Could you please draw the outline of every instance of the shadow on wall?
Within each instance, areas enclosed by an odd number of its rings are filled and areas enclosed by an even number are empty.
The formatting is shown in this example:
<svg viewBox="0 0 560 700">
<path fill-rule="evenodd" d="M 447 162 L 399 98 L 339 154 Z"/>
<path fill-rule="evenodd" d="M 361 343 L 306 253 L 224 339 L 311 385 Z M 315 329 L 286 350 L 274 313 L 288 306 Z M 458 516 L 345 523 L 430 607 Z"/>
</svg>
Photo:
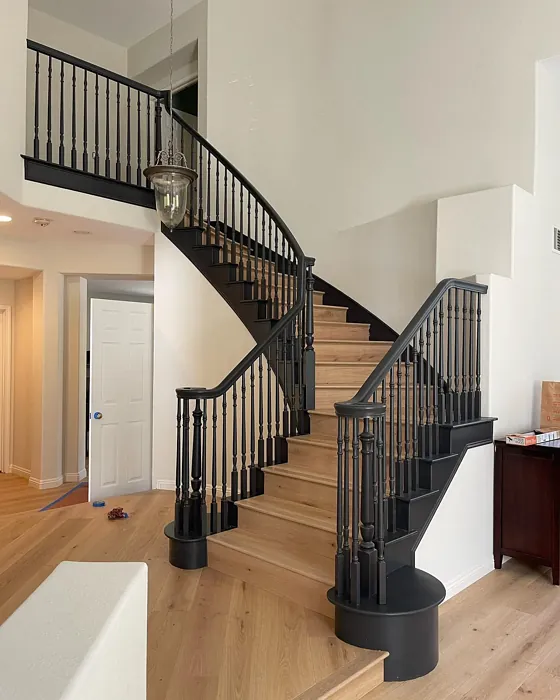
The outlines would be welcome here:
<svg viewBox="0 0 560 700">
<path fill-rule="evenodd" d="M 317 256 L 317 273 L 360 303 L 397 331 L 401 332 L 435 286 L 437 203 L 433 201 L 409 206 L 389 216 L 331 234 L 329 244 L 324 246 Z"/>
</svg>

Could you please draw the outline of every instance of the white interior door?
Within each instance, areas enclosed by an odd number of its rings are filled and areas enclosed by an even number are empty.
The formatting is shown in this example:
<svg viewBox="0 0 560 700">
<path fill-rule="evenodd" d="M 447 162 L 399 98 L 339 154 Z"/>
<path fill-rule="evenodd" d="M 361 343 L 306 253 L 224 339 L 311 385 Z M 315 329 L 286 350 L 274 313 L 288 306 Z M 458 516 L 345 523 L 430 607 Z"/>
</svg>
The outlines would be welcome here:
<svg viewBox="0 0 560 700">
<path fill-rule="evenodd" d="M 153 333 L 153 305 L 144 303 L 91 299 L 90 429 L 89 472 L 89 500 L 95 500 L 147 490 L 151 488 L 152 401 Z"/>
</svg>

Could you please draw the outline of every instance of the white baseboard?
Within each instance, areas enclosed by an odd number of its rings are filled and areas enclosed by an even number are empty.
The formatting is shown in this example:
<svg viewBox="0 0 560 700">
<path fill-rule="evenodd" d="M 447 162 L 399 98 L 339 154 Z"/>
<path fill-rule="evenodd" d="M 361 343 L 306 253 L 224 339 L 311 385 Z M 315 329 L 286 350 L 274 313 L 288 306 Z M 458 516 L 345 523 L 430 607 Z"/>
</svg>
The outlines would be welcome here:
<svg viewBox="0 0 560 700">
<path fill-rule="evenodd" d="M 64 476 L 64 482 L 71 483 L 77 483 L 83 481 L 87 476 L 87 471 L 85 468 L 79 472 L 71 473 L 66 473 Z"/>
<path fill-rule="evenodd" d="M 460 576 L 448 583 L 444 582 L 446 590 L 446 600 L 450 599 L 476 582 L 494 570 L 494 565 L 493 560 L 490 560 L 476 567 L 465 574 Z"/>
<path fill-rule="evenodd" d="M 36 488 L 40 490 L 44 490 L 48 489 L 55 488 L 63 484 L 63 477 L 59 476 L 54 478 L 41 480 L 34 477 L 29 478 L 29 486 Z"/>
<path fill-rule="evenodd" d="M 9 468 L 9 473 L 28 479 L 30 478 L 30 469 L 24 468 L 14 464 L 11 464 Z"/>
<path fill-rule="evenodd" d="M 156 480 L 156 490 L 162 490 L 175 491 L 176 486 L 175 481 L 167 480 Z M 211 497 L 212 490 L 211 486 L 207 485 L 206 490 L 207 495 Z M 218 499 L 222 498 L 221 497 L 221 485 L 218 490 Z M 229 487 L 228 486 L 227 493 L 228 498 L 231 494 Z"/>
</svg>

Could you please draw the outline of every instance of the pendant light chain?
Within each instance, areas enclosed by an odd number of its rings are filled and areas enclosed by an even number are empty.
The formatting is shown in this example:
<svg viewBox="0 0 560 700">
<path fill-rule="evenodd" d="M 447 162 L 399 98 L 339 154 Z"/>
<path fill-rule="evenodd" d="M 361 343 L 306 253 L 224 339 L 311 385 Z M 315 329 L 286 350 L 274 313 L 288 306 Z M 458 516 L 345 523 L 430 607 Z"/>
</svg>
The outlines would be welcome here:
<svg viewBox="0 0 560 700">
<path fill-rule="evenodd" d="M 174 130 L 173 107 L 173 39 L 174 37 L 173 32 L 174 10 L 174 0 L 170 0 L 170 56 L 169 60 L 170 74 L 169 78 L 170 86 L 170 108 L 171 130 L 171 134 L 170 151 L 172 155 L 174 152 Z"/>
</svg>

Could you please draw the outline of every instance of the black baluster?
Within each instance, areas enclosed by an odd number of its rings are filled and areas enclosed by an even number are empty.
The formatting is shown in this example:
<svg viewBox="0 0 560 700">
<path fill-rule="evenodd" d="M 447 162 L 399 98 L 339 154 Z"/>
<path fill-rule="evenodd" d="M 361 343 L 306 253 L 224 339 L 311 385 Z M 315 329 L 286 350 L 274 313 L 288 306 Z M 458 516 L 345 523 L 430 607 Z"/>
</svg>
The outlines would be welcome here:
<svg viewBox="0 0 560 700">
<path fill-rule="evenodd" d="M 267 367 L 267 429 L 266 452 L 266 460 L 267 466 L 271 466 L 274 462 L 274 455 L 272 431 L 272 389 L 271 348 L 269 345 L 266 351 Z"/>
<path fill-rule="evenodd" d="M 48 55 L 48 70 L 47 103 L 47 132 L 46 155 L 47 162 L 52 162 L 52 85 L 52 57 Z"/>
<path fill-rule="evenodd" d="M 239 191 L 239 223 L 240 227 L 239 236 L 239 242 L 240 246 L 239 255 L 239 271 L 240 269 L 239 279 L 244 280 L 246 279 L 245 271 L 246 269 L 246 261 L 244 257 L 248 259 L 248 252 L 245 247 L 244 234 L 244 188 L 241 182 L 240 184 Z"/>
<path fill-rule="evenodd" d="M 271 310 L 273 310 L 272 291 L 272 281 L 273 277 L 272 268 L 272 222 L 269 216 L 268 225 L 268 256 L 267 254 L 268 262 L 268 299 L 270 300 Z"/>
<path fill-rule="evenodd" d="M 248 249 L 247 254 L 246 270 L 245 279 L 249 282 L 251 282 L 253 278 L 252 264 L 251 255 L 252 255 L 251 220 L 251 195 L 248 191 L 247 202 L 247 245 Z"/>
<path fill-rule="evenodd" d="M 236 237 L 237 230 L 236 219 L 236 210 L 235 205 L 236 201 L 235 194 L 235 178 L 232 174 L 231 210 L 232 212 L 232 231 L 233 253 L 233 257 L 232 262 L 238 264 L 238 258 L 241 257 L 241 244 L 240 244 L 238 253 Z M 241 276 L 237 279 L 242 279 L 242 274 Z M 241 265 L 239 265 L 239 269 L 241 270 Z"/>
<path fill-rule="evenodd" d="M 241 485 L 240 483 L 241 498 L 245 500 L 248 496 L 247 487 L 247 451 L 246 428 L 246 374 L 244 371 L 241 378 L 241 414 L 242 412 L 241 424 Z"/>
<path fill-rule="evenodd" d="M 183 518 L 182 485 L 182 459 L 181 442 L 182 428 L 181 424 L 182 410 L 182 399 L 178 397 L 177 402 L 176 428 L 177 432 L 176 437 L 176 487 L 175 492 L 176 496 L 175 503 L 175 534 L 181 536 L 184 532 Z"/>
<path fill-rule="evenodd" d="M 432 329 L 429 314 L 426 323 L 426 369 L 425 373 L 426 389 L 426 425 L 424 433 L 422 437 L 423 443 L 423 455 L 428 455 L 432 454 L 432 424 L 433 420 L 431 395 L 432 371 L 431 351 Z"/>
<path fill-rule="evenodd" d="M 155 149 L 154 162 L 157 162 L 158 155 L 162 149 L 162 102 L 160 97 L 156 100 L 154 113 L 155 121 L 155 143 L 154 145 Z"/>
<path fill-rule="evenodd" d="M 360 564 L 358 555 L 359 539 L 359 532 L 360 478 L 359 449 L 359 422 L 357 418 L 353 418 L 352 443 L 352 493 L 353 497 L 352 508 L 352 534 L 350 580 L 350 601 L 352 605 L 359 606 L 361 599 L 361 587 Z"/>
<path fill-rule="evenodd" d="M 469 389 L 469 399 L 468 403 L 469 407 L 469 418 L 475 418 L 475 405 L 474 401 L 475 393 L 475 385 L 474 374 L 475 370 L 474 365 L 474 348 L 475 336 L 474 301 L 473 292 L 469 291 L 469 304 L 470 308 L 469 317 L 469 377 L 468 383 Z"/>
<path fill-rule="evenodd" d="M 394 378 L 395 370 L 394 366 L 390 368 L 389 377 L 389 526 L 392 531 L 396 531 L 396 496 L 397 492 L 396 485 L 395 444 L 395 383 Z"/>
<path fill-rule="evenodd" d="M 151 162 L 151 108 L 150 95 L 146 95 L 147 105 L 147 124 L 146 155 L 146 167 L 149 167 Z M 150 188 L 150 182 L 146 177 L 146 186 Z"/>
<path fill-rule="evenodd" d="M 344 588 L 349 592 L 350 588 L 350 545 L 349 543 L 350 527 L 350 452 L 349 418 L 345 417 L 344 422 L 344 472 L 343 477 L 344 487 L 343 510 L 343 555 L 345 578 L 345 584 Z"/>
<path fill-rule="evenodd" d="M 443 296 L 439 303 L 439 377 L 438 381 L 439 391 L 439 409 L 440 413 L 436 420 L 444 424 L 447 422 L 447 413 L 445 403 L 445 392 L 444 369 L 444 313 Z"/>
<path fill-rule="evenodd" d="M 418 423 L 418 401 L 419 381 L 418 360 L 417 339 L 416 335 L 413 340 L 412 360 L 413 370 L 413 377 L 412 381 L 413 385 L 413 403 L 412 414 L 413 412 L 412 423 L 413 433 L 412 437 L 413 457 L 416 470 L 420 469 L 419 467 Z M 417 475 L 415 482 L 416 489 L 419 487 L 419 479 Z"/>
<path fill-rule="evenodd" d="M 211 178 L 211 155 L 208 151 L 207 172 L 207 202 L 206 229 L 206 246 L 211 244 Z M 216 243 L 218 241 L 213 241 Z"/>
<path fill-rule="evenodd" d="M 481 296 L 480 292 L 477 292 L 477 312 L 476 351 L 476 379 L 475 402 L 475 418 L 480 418 L 481 414 Z"/>
<path fill-rule="evenodd" d="M 468 351 L 467 340 L 468 318 L 467 295 L 467 291 L 463 289 L 462 294 L 463 301 L 462 310 L 462 326 L 461 349 L 462 380 L 461 403 L 461 410 L 465 420 L 467 417 L 468 406 L 467 395 L 467 365 Z"/>
<path fill-rule="evenodd" d="M 254 261 L 254 290 L 254 298 L 260 298 L 259 290 L 258 261 L 258 256 L 259 252 L 258 248 L 259 228 L 258 223 L 259 219 L 258 204 L 257 200 L 255 200 L 254 215 L 254 234 L 255 238 Z"/>
<path fill-rule="evenodd" d="M 77 169 L 77 159 L 76 136 L 76 66 L 72 65 L 72 70 L 72 128 L 71 166 L 73 169 Z"/>
<path fill-rule="evenodd" d="M 224 233 L 224 241 L 222 242 L 220 238 L 220 202 L 219 181 L 220 183 L 219 161 L 216 159 L 216 211 L 215 234 L 215 244 L 222 245 L 222 262 L 225 263 L 228 261 L 228 256 L 227 241 Z"/>
<path fill-rule="evenodd" d="M 453 400 L 453 380 L 452 357 L 453 338 L 452 331 L 453 308 L 452 301 L 452 291 L 448 289 L 447 294 L 447 356 L 446 369 L 447 391 L 447 405 L 449 417 L 449 422 L 452 423 L 455 421 L 455 408 Z"/>
<path fill-rule="evenodd" d="M 347 594 L 345 583 L 346 581 L 346 576 L 343 545 L 344 543 L 344 516 L 345 512 L 344 507 L 345 491 L 343 491 L 344 485 L 344 463 L 343 440 L 343 426 L 342 417 L 338 415 L 337 424 L 338 426 L 337 439 L 337 540 L 335 560 L 335 584 L 336 594 L 338 598 L 345 598 Z"/>
<path fill-rule="evenodd" d="M 183 534 L 189 534 L 190 518 L 190 495 L 189 491 L 190 471 L 190 441 L 189 437 L 190 423 L 190 412 L 189 407 L 190 401 L 187 399 L 183 399 L 182 414 L 182 428 L 183 432 L 182 443 L 182 483 L 181 504 L 183 513 L 182 517 L 183 527 Z"/>
<path fill-rule="evenodd" d="M 439 418 L 440 414 L 439 407 L 440 381 L 439 350 L 440 346 L 439 341 L 439 329 L 437 307 L 433 311 L 432 323 L 433 321 L 434 351 L 433 355 L 434 359 L 433 402 L 433 444 L 432 452 L 435 454 L 439 452 Z"/>
<path fill-rule="evenodd" d="M 203 198 L 203 186 L 204 182 L 203 177 L 203 146 L 199 142 L 198 147 L 199 161 L 197 186 L 198 185 L 199 208 L 198 215 L 198 224 L 201 228 L 204 223 Z"/>
<path fill-rule="evenodd" d="M 455 308 L 454 333 L 455 337 L 454 350 L 455 378 L 455 395 L 454 399 L 456 407 L 457 420 L 461 422 L 460 384 L 460 361 L 459 354 L 460 350 L 459 333 L 459 313 L 460 309 L 459 298 L 459 289 L 455 288 Z"/>
<path fill-rule="evenodd" d="M 375 437 L 370 428 L 370 418 L 364 418 L 364 430 L 360 436 L 362 457 L 361 508 L 361 521 L 360 530 L 361 540 L 359 544 L 359 556 L 361 580 L 361 594 L 367 599 L 373 598 L 376 592 L 377 574 L 377 551 L 374 544 L 375 530 L 374 524 L 375 520 L 375 498 L 377 494 L 375 475 L 377 471 L 374 462 L 374 449 Z"/>
<path fill-rule="evenodd" d="M 83 171 L 87 173 L 89 168 L 88 139 L 88 112 L 87 108 L 88 102 L 87 98 L 88 82 L 88 71 L 84 69 L 84 82 L 83 87 L 84 91 L 83 108 L 83 163 L 82 165 Z"/>
<path fill-rule="evenodd" d="M 403 445 L 402 440 L 402 426 L 403 422 L 402 399 L 403 394 L 402 389 L 402 365 L 400 357 L 396 364 L 397 392 L 396 441 L 397 467 L 396 479 L 397 477 L 397 491 L 398 495 L 402 495 L 405 491 L 405 486 L 403 456 L 402 449 Z"/>
<path fill-rule="evenodd" d="M 386 582 L 387 570 L 385 558 L 385 515 L 384 510 L 386 489 L 385 484 L 384 434 L 382 427 L 385 420 L 384 416 L 375 418 L 376 427 L 377 457 L 378 474 L 377 479 L 377 487 L 378 491 L 377 500 L 376 537 L 376 546 L 378 559 L 377 566 L 378 579 L 377 586 L 377 600 L 378 604 L 382 605 L 386 604 Z"/>
<path fill-rule="evenodd" d="M 275 259 L 274 282 L 274 312 L 273 314 L 275 318 L 280 318 L 281 314 L 279 311 L 279 301 L 278 290 L 279 274 L 278 265 L 279 267 L 278 248 L 279 239 L 278 230 L 278 226 L 279 225 L 275 224 L 275 244 L 274 255 Z"/>
<path fill-rule="evenodd" d="M 306 296 L 305 319 L 305 343 L 303 357 L 303 364 L 305 372 L 304 382 L 305 390 L 305 409 L 310 410 L 315 408 L 315 370 L 316 364 L 315 360 L 314 339 L 314 284 L 313 267 L 315 263 L 315 258 L 305 258 L 306 270 Z"/>
<path fill-rule="evenodd" d="M 110 177 L 111 172 L 110 155 L 110 133 L 111 129 L 110 122 L 110 83 L 109 78 L 106 78 L 106 103 L 105 126 L 105 148 L 106 152 L 105 163 L 105 177 Z"/>
<path fill-rule="evenodd" d="M 237 409 L 238 400 L 237 385 L 237 381 L 235 381 L 233 385 L 232 398 L 232 410 L 233 414 L 232 431 L 232 463 L 231 486 L 231 497 L 233 502 L 239 501 L 239 485 L 238 462 L 238 432 Z"/>
<path fill-rule="evenodd" d="M 224 236 L 224 253 L 226 256 L 225 262 L 232 261 L 232 244 L 227 241 L 229 241 L 228 218 L 228 168 L 224 166 Z"/>
<path fill-rule="evenodd" d="M 127 147 L 126 170 L 126 179 L 127 183 L 131 184 L 131 89 L 128 85 L 127 92 L 127 139 L 126 143 Z"/>
<path fill-rule="evenodd" d="M 229 505 L 227 497 L 227 391 L 222 398 L 222 483 L 221 506 L 221 529 L 224 530 L 228 529 L 229 525 Z"/>
<path fill-rule="evenodd" d="M 282 335 L 283 367 L 283 375 L 284 381 L 283 394 L 284 398 L 283 421 L 283 435 L 285 437 L 290 435 L 290 423 L 289 400 L 288 395 L 289 391 L 288 386 L 289 370 L 288 365 L 289 347 L 287 330 L 285 328 Z"/>
<path fill-rule="evenodd" d="M 264 407 L 263 384 L 263 367 L 262 354 L 260 354 L 258 362 L 258 400 L 259 422 L 258 454 L 258 465 L 260 468 L 264 467 L 266 462 L 265 457 L 264 428 Z"/>
<path fill-rule="evenodd" d="M 64 81 L 65 65 L 64 61 L 61 61 L 60 78 L 60 103 L 59 126 L 60 135 L 59 150 L 59 164 L 64 166 L 65 162 L 64 132 L 65 131 L 64 122 Z"/>
<path fill-rule="evenodd" d="M 137 185 L 141 187 L 142 181 L 142 171 L 141 162 L 142 158 L 141 139 L 141 94 L 139 90 L 137 90 Z"/>
<path fill-rule="evenodd" d="M 405 427 L 404 452 L 406 464 L 405 473 L 405 490 L 408 492 L 414 490 L 415 486 L 413 479 L 413 463 L 411 457 L 412 450 L 410 425 L 412 416 L 411 417 L 410 394 L 410 348 L 408 345 L 405 352 Z"/>
<path fill-rule="evenodd" d="M 218 532 L 218 515 L 217 492 L 217 399 L 213 398 L 212 419 L 212 490 L 210 516 L 210 529 L 212 534 Z"/>
<path fill-rule="evenodd" d="M 34 158 L 39 159 L 40 155 L 39 122 L 40 115 L 39 111 L 40 89 L 40 55 L 38 51 L 36 51 L 35 70 L 35 84 L 34 107 L 34 139 L 33 154 Z"/>
<path fill-rule="evenodd" d="M 282 288 L 281 297 L 281 310 L 280 317 L 287 313 L 286 302 L 286 277 L 285 273 L 286 267 L 286 240 L 284 234 L 282 234 L 282 260 L 281 258 L 282 271 L 281 273 L 282 277 L 281 284 Z"/>
<path fill-rule="evenodd" d="M 94 173 L 99 176 L 99 163 L 100 159 L 99 152 L 99 77 L 97 73 L 95 75 L 95 117 L 94 136 L 95 140 L 94 163 Z"/>
<path fill-rule="evenodd" d="M 203 533 L 203 516 L 201 486 L 202 484 L 202 418 L 203 414 L 200 400 L 196 399 L 193 414 L 193 454 L 192 458 L 190 520 L 189 535 L 193 537 L 200 537 Z"/>
<path fill-rule="evenodd" d="M 250 368 L 250 471 L 250 492 L 251 496 L 258 495 L 257 480 L 257 465 L 255 460 L 256 456 L 256 447 L 255 424 L 256 419 L 255 404 L 255 376 L 254 361 Z"/>
<path fill-rule="evenodd" d="M 261 239 L 262 243 L 261 248 L 261 263 L 260 261 L 261 269 L 261 298 L 268 300 L 266 282 L 266 244 L 266 213 L 264 207 L 260 207 L 262 208 L 262 226 Z"/>
<path fill-rule="evenodd" d="M 426 425 L 424 409 L 425 403 L 425 369 L 424 348 L 425 344 L 424 337 L 424 325 L 422 324 L 419 335 L 419 355 L 418 359 L 419 369 L 419 407 L 418 430 L 419 437 L 418 452 L 419 456 L 423 457 L 426 456 L 424 449 L 425 449 L 425 439 Z"/>
<path fill-rule="evenodd" d="M 120 118 L 120 85 L 121 84 L 117 83 L 116 100 L 116 180 L 119 181 L 121 180 L 121 173 L 120 150 L 121 137 Z"/>
<path fill-rule="evenodd" d="M 199 182 L 197 177 L 194 181 L 188 191 L 189 199 L 189 224 L 192 228 L 195 224 L 195 212 Z M 195 141 L 192 135 L 190 135 L 191 146 L 190 153 L 190 167 L 196 172 L 196 146 Z M 181 126 L 181 134 L 184 134 L 184 130 Z"/>
</svg>

